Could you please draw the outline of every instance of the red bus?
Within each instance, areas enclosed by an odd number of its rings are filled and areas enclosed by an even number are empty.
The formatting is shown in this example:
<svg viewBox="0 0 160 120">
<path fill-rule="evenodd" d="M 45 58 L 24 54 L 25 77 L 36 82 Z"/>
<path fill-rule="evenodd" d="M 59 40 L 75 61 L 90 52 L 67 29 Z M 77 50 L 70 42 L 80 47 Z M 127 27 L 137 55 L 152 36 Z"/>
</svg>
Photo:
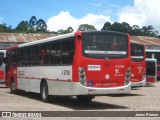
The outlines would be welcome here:
<svg viewBox="0 0 160 120">
<path fill-rule="evenodd" d="M 5 82 L 5 66 L 4 59 L 6 56 L 6 50 L 0 50 L 0 82 Z"/>
<path fill-rule="evenodd" d="M 11 47 L 7 49 L 6 66 L 6 86 L 10 87 L 11 93 L 15 93 L 19 90 L 29 91 L 41 94 L 42 101 L 47 102 L 50 95 L 63 96 L 76 96 L 79 101 L 91 101 L 96 95 L 117 94 L 130 93 L 131 89 L 130 74 L 130 66 L 131 62 L 130 49 L 130 38 L 128 34 L 116 32 L 108 31 L 98 31 L 82 32 L 78 32 L 72 33 L 49 38 L 27 43 L 16 46 Z"/>
<path fill-rule="evenodd" d="M 145 46 L 141 44 L 135 43 L 131 43 L 131 61 L 132 59 L 131 66 L 131 86 L 145 86 L 146 84 L 146 65 L 145 50 Z"/>
</svg>

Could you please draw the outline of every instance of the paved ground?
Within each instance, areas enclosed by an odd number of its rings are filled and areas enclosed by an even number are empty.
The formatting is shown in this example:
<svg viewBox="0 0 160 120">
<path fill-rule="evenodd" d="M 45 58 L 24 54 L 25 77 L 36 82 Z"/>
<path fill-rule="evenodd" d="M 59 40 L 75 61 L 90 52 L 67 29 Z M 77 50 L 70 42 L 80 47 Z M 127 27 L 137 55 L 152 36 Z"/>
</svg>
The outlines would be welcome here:
<svg viewBox="0 0 160 120">
<path fill-rule="evenodd" d="M 119 95 L 101 96 L 97 97 L 90 103 L 81 103 L 77 102 L 75 98 L 68 98 L 54 99 L 49 103 L 45 103 L 41 102 L 39 94 L 31 93 L 26 93 L 15 95 L 10 93 L 10 92 L 9 88 L 5 88 L 4 84 L 0 84 L 0 111 L 103 111 L 154 111 L 160 111 L 160 82 L 155 83 L 147 85 L 146 87 L 139 87 L 133 88 L 131 94 L 123 95 Z M 123 117 L 118 119 L 122 120 L 135 119 L 134 117 L 131 118 Z M 144 118 L 136 117 L 137 120 L 143 119 L 147 120 L 150 119 L 152 120 L 153 118 Z M 90 120 L 95 120 L 97 118 L 93 117 L 86 118 Z M 81 118 L 78 117 L 73 117 L 72 120 L 74 119 L 76 120 Z M 60 119 L 71 119 L 66 117 L 64 117 Z M 101 117 L 99 119 L 105 119 L 107 118 Z M 81 120 L 85 119 L 85 117 L 82 117 Z M 160 115 L 159 118 L 154 118 L 155 119 L 160 119 Z M 111 118 L 113 120 L 117 118 Z M 54 120 L 57 118 L 55 117 L 54 116 Z M 52 118 L 48 118 L 46 119 L 50 119 Z M 15 120 L 17 120 L 16 117 Z"/>
</svg>

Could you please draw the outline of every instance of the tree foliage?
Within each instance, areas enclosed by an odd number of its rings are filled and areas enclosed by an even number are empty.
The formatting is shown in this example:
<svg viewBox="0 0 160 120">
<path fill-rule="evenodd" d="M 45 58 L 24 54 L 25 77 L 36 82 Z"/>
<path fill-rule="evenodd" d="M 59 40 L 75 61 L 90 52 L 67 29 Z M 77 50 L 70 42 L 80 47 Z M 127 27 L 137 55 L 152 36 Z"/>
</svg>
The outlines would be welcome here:
<svg viewBox="0 0 160 120">
<path fill-rule="evenodd" d="M 46 23 L 43 19 L 39 19 L 36 23 L 36 28 L 37 32 L 41 32 L 42 33 L 47 31 L 47 27 Z"/>
<path fill-rule="evenodd" d="M 49 31 L 47 31 L 47 26 L 46 22 L 42 19 L 36 20 L 38 19 L 34 16 L 33 15 L 29 21 L 24 21 L 24 20 L 19 23 L 16 28 L 12 29 L 12 26 L 8 26 L 7 28 L 6 24 L 0 24 L 0 32 L 9 32 L 24 33 L 44 33 L 48 32 L 49 34 Z"/>
<path fill-rule="evenodd" d="M 6 26 L 6 24 L 0 24 L 0 32 L 12 32 L 12 26 Z"/>
<path fill-rule="evenodd" d="M 17 32 L 27 32 L 28 30 L 28 25 L 29 25 L 28 21 L 21 21 L 15 29 Z"/>
<path fill-rule="evenodd" d="M 69 27 L 65 30 L 61 29 L 56 32 L 47 30 L 47 26 L 46 22 L 42 19 L 37 19 L 36 16 L 32 16 L 29 21 L 26 21 L 24 20 L 19 23 L 16 28 L 13 29 L 11 25 L 7 26 L 6 24 L 0 24 L 0 32 L 6 32 L 27 33 L 56 33 L 63 34 L 70 33 L 74 31 L 72 27 Z M 130 26 L 127 22 L 117 23 L 119 22 L 109 23 L 111 22 L 107 22 L 103 24 L 102 30 L 108 30 L 121 32 L 128 33 L 131 35 L 136 36 L 142 36 L 159 37 L 160 39 L 160 36 L 159 31 L 155 30 L 153 26 L 152 25 L 144 26 L 141 28 L 137 25 Z M 83 31 L 89 31 L 96 30 L 96 29 L 93 25 L 85 24 L 80 24 L 78 30 Z"/>
<path fill-rule="evenodd" d="M 96 30 L 96 29 L 93 25 L 85 24 L 81 24 L 78 29 L 78 30 L 83 31 L 89 31 Z"/>
<path fill-rule="evenodd" d="M 57 33 L 62 34 L 70 33 L 74 31 L 75 30 L 71 27 L 69 27 L 65 30 L 61 29 L 57 31 Z"/>
<path fill-rule="evenodd" d="M 123 23 L 114 22 L 112 25 L 110 22 L 106 22 L 103 27 L 102 30 L 108 30 L 121 32 L 128 33 L 131 35 L 136 36 L 145 36 L 156 37 L 160 37 L 159 33 L 157 30 L 156 31 L 152 25 L 144 26 L 141 28 L 137 25 L 130 26 L 127 22 L 121 22 Z"/>
</svg>

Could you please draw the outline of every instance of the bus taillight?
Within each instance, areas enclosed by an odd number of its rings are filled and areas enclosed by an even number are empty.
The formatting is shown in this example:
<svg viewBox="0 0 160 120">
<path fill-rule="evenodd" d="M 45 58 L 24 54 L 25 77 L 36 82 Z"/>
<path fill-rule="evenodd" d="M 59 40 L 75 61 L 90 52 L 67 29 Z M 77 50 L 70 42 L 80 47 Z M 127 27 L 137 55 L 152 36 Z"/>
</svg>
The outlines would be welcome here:
<svg viewBox="0 0 160 120">
<path fill-rule="evenodd" d="M 130 80 L 130 67 L 126 70 L 125 79 L 125 85 L 129 84 Z"/>
<path fill-rule="evenodd" d="M 85 70 L 81 67 L 79 67 L 79 80 L 81 85 L 86 86 L 87 85 L 86 80 L 86 74 Z"/>
</svg>

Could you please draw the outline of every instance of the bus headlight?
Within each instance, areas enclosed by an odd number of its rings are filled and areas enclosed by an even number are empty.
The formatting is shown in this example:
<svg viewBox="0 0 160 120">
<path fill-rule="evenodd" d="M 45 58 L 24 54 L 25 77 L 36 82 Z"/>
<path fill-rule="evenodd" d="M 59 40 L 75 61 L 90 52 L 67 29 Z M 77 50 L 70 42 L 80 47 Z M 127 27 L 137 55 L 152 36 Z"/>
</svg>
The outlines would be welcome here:
<svg viewBox="0 0 160 120">
<path fill-rule="evenodd" d="M 131 67 L 127 68 L 125 76 L 125 85 L 128 85 L 130 81 L 130 68 Z"/>
<path fill-rule="evenodd" d="M 81 85 L 86 86 L 87 85 L 86 80 L 86 74 L 85 70 L 81 67 L 79 67 L 79 80 Z"/>
</svg>

